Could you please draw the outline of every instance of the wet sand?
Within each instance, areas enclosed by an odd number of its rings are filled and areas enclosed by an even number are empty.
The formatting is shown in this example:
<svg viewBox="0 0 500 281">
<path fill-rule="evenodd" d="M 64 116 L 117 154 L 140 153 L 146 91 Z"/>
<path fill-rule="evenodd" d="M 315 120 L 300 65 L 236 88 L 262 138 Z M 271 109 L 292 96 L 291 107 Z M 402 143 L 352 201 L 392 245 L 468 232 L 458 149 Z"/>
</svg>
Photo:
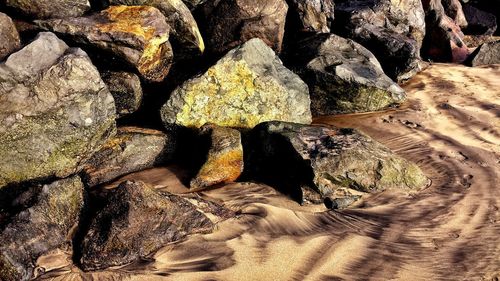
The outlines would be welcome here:
<svg viewBox="0 0 500 281">
<path fill-rule="evenodd" d="M 322 206 L 301 206 L 274 191 L 271 187 L 249 183 L 230 184 L 219 189 L 203 192 L 202 196 L 223 202 L 228 208 L 241 211 L 241 215 L 218 224 L 215 232 L 207 235 L 194 235 L 184 241 L 164 247 L 149 260 L 115 269 L 92 273 L 84 273 L 64 262 L 64 255 L 60 253 L 39 262 L 55 270 L 42 277 L 51 280 L 336 280 L 499 280 L 500 273 L 500 65 L 476 68 L 436 63 L 404 85 L 410 100 L 399 109 L 384 112 L 319 118 L 315 122 L 359 129 L 419 165 L 432 181 L 432 186 L 416 194 L 385 192 L 368 196 L 355 208 L 338 211 L 328 211 Z M 159 168 L 127 176 L 148 182 L 160 188 L 182 193 L 188 190 L 181 184 L 182 172 L 172 168 Z"/>
</svg>

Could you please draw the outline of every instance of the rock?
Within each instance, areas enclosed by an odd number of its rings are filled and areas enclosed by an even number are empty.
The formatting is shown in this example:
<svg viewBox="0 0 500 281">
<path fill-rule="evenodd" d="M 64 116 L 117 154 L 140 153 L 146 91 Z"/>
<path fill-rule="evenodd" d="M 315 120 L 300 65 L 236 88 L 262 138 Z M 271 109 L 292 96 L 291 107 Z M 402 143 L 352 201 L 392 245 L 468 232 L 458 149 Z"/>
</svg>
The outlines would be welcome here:
<svg viewBox="0 0 500 281">
<path fill-rule="evenodd" d="M 37 259 L 57 249 L 62 250 L 71 254 L 72 250 L 71 244 L 72 230 L 78 222 L 83 203 L 83 185 L 79 177 L 76 176 L 54 182 L 48 185 L 29 187 L 37 191 L 34 205 L 27 208 L 10 218 L 9 222 L 0 233 L 0 279 L 5 281 L 16 280 L 30 280 L 36 276 Z"/>
<path fill-rule="evenodd" d="M 109 139 L 99 151 L 95 153 L 89 161 L 84 165 L 83 172 L 83 178 L 87 185 L 91 187 L 103 183 L 108 182 L 121 176 L 129 173 L 151 168 L 158 164 L 163 163 L 171 159 L 175 150 L 175 140 L 173 136 L 165 134 L 159 131 L 134 127 L 120 127 L 116 136 Z"/>
<path fill-rule="evenodd" d="M 459 0 L 441 0 L 441 2 L 445 11 L 446 15 L 452 19 L 460 28 L 464 28 L 467 27 L 467 21 L 464 13 L 462 7 L 462 5 Z"/>
<path fill-rule="evenodd" d="M 314 126 L 280 122 L 266 122 L 254 128 L 252 141 L 254 148 L 249 153 L 248 166 L 253 169 L 254 175 L 272 186 L 280 185 L 284 188 L 294 188 L 299 191 L 298 185 L 311 185 L 325 198 L 339 198 L 356 196 L 358 192 L 375 192 L 388 189 L 415 190 L 425 187 L 428 181 L 417 165 L 413 164 L 394 154 L 389 149 L 365 135 L 353 129 L 341 129 L 329 126 Z"/>
<path fill-rule="evenodd" d="M 485 43 L 495 42 L 500 40 L 500 36 L 482 35 L 465 35 L 463 39 L 463 42 L 470 48 L 476 48 Z"/>
<path fill-rule="evenodd" d="M 310 102 L 307 85 L 295 74 L 284 67 L 279 59 L 269 47 L 261 39 L 253 39 L 231 51 L 203 74 L 188 81 L 173 91 L 170 98 L 162 108 L 161 113 L 164 124 L 169 127 L 174 124 L 189 127 L 199 128 L 208 122 L 219 126 L 228 127 L 251 128 L 261 122 L 273 120 L 287 121 L 299 123 L 311 123 Z"/>
<path fill-rule="evenodd" d="M 182 1 L 176 0 L 110 0 L 110 5 L 130 5 L 151 6 L 156 8 L 162 12 L 166 18 L 167 22 L 172 29 L 172 37 L 178 41 L 180 45 L 191 50 L 195 50 L 199 53 L 203 53 L 205 46 L 197 24 L 189 9 Z"/>
<path fill-rule="evenodd" d="M 470 56 L 468 60 L 467 64 L 471 66 L 476 66 L 494 64 L 500 64 L 500 39 L 499 41 L 487 43 L 483 44 L 476 49 Z"/>
<path fill-rule="evenodd" d="M 105 82 L 114 98 L 118 117 L 119 118 L 132 113 L 138 110 L 142 102 L 143 97 L 143 93 L 139 76 L 132 73 L 122 71 L 118 72 L 107 71 L 102 74 L 103 81 Z"/>
<path fill-rule="evenodd" d="M 336 20 L 335 27 L 343 35 L 359 43 L 369 50 L 379 59 L 386 74 L 394 80 L 400 81 L 409 79 L 423 68 L 420 59 L 420 50 L 425 33 L 424 13 L 420 0 L 412 0 L 392 1 L 388 0 L 360 1 L 341 0 L 335 2 Z"/>
<path fill-rule="evenodd" d="M 115 108 L 113 98 L 88 57 L 82 50 L 70 48 L 52 33 L 40 33 L 34 41 L 19 51 L 11 55 L 4 63 L 0 64 L 0 187 L 25 181 L 53 177 L 66 177 L 78 171 L 80 164 L 91 156 L 115 131 Z"/>
<path fill-rule="evenodd" d="M 233 48 L 253 38 L 259 38 L 278 53 L 281 51 L 283 39 L 288 6 L 284 0 L 220 0 L 218 1 L 208 1 L 203 5 L 202 9 L 206 22 L 206 38 L 207 46 L 213 53 L 224 53 Z"/>
<path fill-rule="evenodd" d="M 331 25 L 334 19 L 334 4 L 333 0 L 289 0 L 290 13 L 294 13 L 298 20 L 300 24 L 300 30 L 304 32 L 317 33 L 329 33 Z"/>
<path fill-rule="evenodd" d="M 21 46 L 19 35 L 17 30 L 11 18 L 5 14 L 0 12 L 0 61 L 2 61 L 9 55 L 13 52 L 20 48 Z"/>
<path fill-rule="evenodd" d="M 105 200 L 104 206 L 92 220 L 89 230 L 85 236 L 82 245 L 81 267 L 86 271 L 99 269 L 126 264 L 146 257 L 168 243 L 174 242 L 184 238 L 190 234 L 211 232 L 214 225 L 203 213 L 199 212 L 193 204 L 178 196 L 165 192 L 156 191 L 151 187 L 142 182 L 132 182 L 128 181 L 123 183 L 117 188 L 110 191 Z"/>
<path fill-rule="evenodd" d="M 193 10 L 205 2 L 207 1 L 205 0 L 182 0 L 185 5 L 191 10 Z"/>
<path fill-rule="evenodd" d="M 217 184 L 234 182 L 240 176 L 243 171 L 244 162 L 243 157 L 243 150 L 240 132 L 238 130 L 210 125 L 205 125 L 202 129 L 202 133 L 205 134 L 210 135 L 211 142 L 211 146 L 208 154 L 207 159 L 194 179 L 191 181 L 190 186 L 192 189 L 201 190 Z"/>
<path fill-rule="evenodd" d="M 463 62 L 470 52 L 462 39 L 464 36 L 459 26 L 450 18 L 446 15 L 440 0 L 422 0 L 426 14 L 426 36 L 423 43 L 422 49 L 422 53 L 426 59 L 428 59 L 439 62 Z"/>
<path fill-rule="evenodd" d="M 318 36 L 301 42 L 295 60 L 304 62 L 299 74 L 309 86 L 311 93 L 311 109 L 314 116 L 344 113 L 364 112 L 380 110 L 403 102 L 406 97 L 404 90 L 396 83 L 386 76 L 379 62 L 372 53 L 359 44 L 349 39 L 345 39 L 334 34 Z"/>
<path fill-rule="evenodd" d="M 77 17 L 82 15 L 90 9 L 90 4 L 88 0 L 4 0 L 5 4 L 9 7 L 14 8 L 15 10 L 28 17 L 37 19 L 60 18 L 64 18 Z"/>
<path fill-rule="evenodd" d="M 463 11 L 465 15 L 468 24 L 466 29 L 464 30 L 467 34 L 484 35 L 493 35 L 497 28 L 497 20 L 494 14 L 481 10 L 469 4 L 463 4 Z"/>
<path fill-rule="evenodd" d="M 95 48 L 110 53 L 114 56 L 123 60 L 131 66 L 136 68 L 142 77 L 148 81 L 159 82 L 165 78 L 169 71 L 173 56 L 171 45 L 169 41 L 169 27 L 160 11 L 153 7 L 145 6 L 112 6 L 107 9 L 95 14 L 83 17 L 64 19 L 56 19 L 36 21 L 39 26 L 70 38 L 74 41 L 88 47 Z"/>
</svg>

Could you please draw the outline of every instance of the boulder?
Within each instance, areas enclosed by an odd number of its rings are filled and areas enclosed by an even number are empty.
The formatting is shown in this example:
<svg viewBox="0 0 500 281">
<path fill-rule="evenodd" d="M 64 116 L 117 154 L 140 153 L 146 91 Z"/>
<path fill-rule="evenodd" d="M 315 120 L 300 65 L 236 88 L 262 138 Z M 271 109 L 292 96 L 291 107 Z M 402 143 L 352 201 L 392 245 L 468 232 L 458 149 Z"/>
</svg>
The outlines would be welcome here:
<svg viewBox="0 0 500 281">
<path fill-rule="evenodd" d="M 70 48 L 52 33 L 40 33 L 34 41 L 19 51 L 11 55 L 4 63 L 0 64 L 0 187 L 25 181 L 53 177 L 66 177 L 78 171 L 80 164 L 91 156 L 115 131 L 115 108 L 113 98 L 100 77 L 99 73 L 83 50 Z"/>
<path fill-rule="evenodd" d="M 468 24 L 466 29 L 464 29 L 465 34 L 482 35 L 493 35 L 497 28 L 497 20 L 495 15 L 491 13 L 481 10 L 469 4 L 463 4 L 463 11 L 465 15 Z"/>
<path fill-rule="evenodd" d="M 495 42 L 500 40 L 500 36 L 482 35 L 465 35 L 463 39 L 463 42 L 470 48 L 476 48 L 485 43 Z"/>
<path fill-rule="evenodd" d="M 467 21 L 463 10 L 462 5 L 459 0 L 441 0 L 441 2 L 445 11 L 446 15 L 452 19 L 460 28 L 464 28 L 467 27 Z"/>
<path fill-rule="evenodd" d="M 120 127 L 116 136 L 109 139 L 100 150 L 96 152 L 88 162 L 83 166 L 83 178 L 86 184 L 90 187 L 110 181 L 126 174 L 146 169 L 167 161 L 171 159 L 175 150 L 175 140 L 173 136 L 165 134 L 159 131 L 134 127 Z"/>
<path fill-rule="evenodd" d="M 449 17 L 445 13 L 444 8 L 439 0 L 424 0 L 423 3 L 426 15 L 426 34 L 422 48 L 422 53 L 424 58 L 439 62 L 463 62 L 469 54 L 468 48 L 462 40 L 464 36 L 459 26 Z"/>
<path fill-rule="evenodd" d="M 329 33 L 331 25 L 334 19 L 334 0 L 289 0 L 288 2 L 290 11 L 288 12 L 294 15 L 298 21 L 300 31 L 310 33 Z"/>
<path fill-rule="evenodd" d="M 417 165 L 409 162 L 393 153 L 389 149 L 365 135 L 353 129 L 341 129 L 329 126 L 314 126 L 280 122 L 266 122 L 255 127 L 252 133 L 252 147 L 246 160 L 254 175 L 258 178 L 289 193 L 300 192 L 299 185 L 310 185 L 325 198 L 335 199 L 355 196 L 360 192 L 376 192 L 388 189 L 395 189 L 409 191 L 418 190 L 426 186 L 428 180 Z M 283 188 L 294 188 L 294 190 L 287 190 Z"/>
<path fill-rule="evenodd" d="M 113 96 L 114 97 L 118 118 L 131 114 L 138 110 L 142 102 L 143 94 L 140 78 L 136 74 L 122 71 L 117 72 L 107 71 L 102 74 L 102 78 Z"/>
<path fill-rule="evenodd" d="M 499 41 L 487 43 L 483 44 L 476 49 L 470 56 L 466 62 L 471 66 L 476 66 L 494 64 L 500 64 L 500 39 Z"/>
<path fill-rule="evenodd" d="M 405 91 L 396 83 L 386 76 L 380 64 L 373 54 L 358 43 L 333 34 L 317 36 L 302 42 L 294 60 L 298 62 L 302 62 L 302 66 L 299 70 L 299 74 L 309 86 L 311 94 L 311 108 L 313 116 L 345 113 L 364 112 L 380 110 L 403 102 L 406 97 Z"/>
<path fill-rule="evenodd" d="M 231 51 L 203 74 L 186 82 L 173 91 L 170 98 L 161 110 L 162 120 L 167 127 L 174 125 L 198 128 L 207 123 L 211 123 L 219 126 L 228 127 L 251 128 L 261 122 L 275 120 L 305 123 L 311 123 L 310 101 L 307 85 L 295 74 L 283 66 L 280 60 L 272 50 L 261 39 L 253 39 Z"/>
<path fill-rule="evenodd" d="M 88 0 L 4 0 L 6 6 L 11 7 L 25 16 L 35 19 L 62 18 L 79 17 L 92 8 Z"/>
<path fill-rule="evenodd" d="M 197 24 L 189 9 L 182 1 L 176 0 L 110 0 L 110 5 L 128 5 L 151 6 L 156 8 L 161 11 L 166 18 L 167 22 L 172 29 L 172 38 L 179 42 L 182 47 L 187 49 L 194 50 L 199 53 L 203 53 L 205 46 Z"/>
<path fill-rule="evenodd" d="M 95 14 L 83 17 L 64 19 L 41 20 L 35 22 L 41 27 L 70 38 L 75 42 L 90 48 L 96 48 L 122 60 L 137 70 L 143 78 L 149 81 L 158 82 L 162 81 L 168 74 L 173 57 L 173 53 L 169 39 L 170 28 L 161 12 L 157 8 L 146 6 L 112 6 L 107 9 Z"/>
<path fill-rule="evenodd" d="M 336 19 L 335 28 L 343 35 L 359 43 L 369 50 L 379 59 L 386 74 L 394 80 L 398 81 L 407 80 L 420 71 L 423 67 L 420 58 L 420 50 L 425 33 L 425 16 L 420 0 L 412 0 L 392 1 L 388 0 L 358 1 L 341 0 L 335 2 Z"/>
<path fill-rule="evenodd" d="M 21 47 L 20 38 L 17 30 L 11 18 L 5 14 L 0 12 L 0 61 L 2 61 L 9 55 Z"/>
<path fill-rule="evenodd" d="M 31 199 L 34 204 L 14 215 L 0 232 L 0 275 L 0 279 L 5 281 L 32 280 L 38 273 L 35 268 L 43 272 L 43 268 L 37 268 L 37 259 L 56 250 L 61 250 L 71 255 L 72 251 L 72 229 L 77 225 L 83 205 L 83 199 L 84 187 L 79 177 L 74 176 L 69 178 L 57 181 L 47 185 L 29 187 L 35 195 Z"/>
<path fill-rule="evenodd" d="M 285 0 L 221 0 L 217 1 L 208 1 L 203 4 L 201 9 L 206 20 L 205 29 L 207 47 L 213 52 L 222 54 L 235 47 L 253 38 L 259 38 L 278 53 L 281 51 L 288 8 Z"/>
<path fill-rule="evenodd" d="M 243 171 L 244 165 L 243 154 L 243 150 L 241 138 L 241 133 L 237 130 L 229 128 L 219 127 L 209 124 L 202 127 L 202 133 L 210 136 L 210 148 L 208 152 L 207 159 L 199 171 L 195 178 L 191 181 L 190 185 L 191 189 L 202 190 L 217 184 L 233 182 L 240 176 Z"/>
<path fill-rule="evenodd" d="M 185 238 L 188 234 L 201 233 L 210 233 L 215 225 L 189 201 L 181 197 L 165 192 L 158 191 L 143 182 L 135 182 L 127 181 L 111 191 L 105 198 L 104 206 L 91 221 L 90 227 L 82 242 L 82 248 L 81 267 L 87 271 L 122 265 L 145 258 L 166 244 Z"/>
</svg>

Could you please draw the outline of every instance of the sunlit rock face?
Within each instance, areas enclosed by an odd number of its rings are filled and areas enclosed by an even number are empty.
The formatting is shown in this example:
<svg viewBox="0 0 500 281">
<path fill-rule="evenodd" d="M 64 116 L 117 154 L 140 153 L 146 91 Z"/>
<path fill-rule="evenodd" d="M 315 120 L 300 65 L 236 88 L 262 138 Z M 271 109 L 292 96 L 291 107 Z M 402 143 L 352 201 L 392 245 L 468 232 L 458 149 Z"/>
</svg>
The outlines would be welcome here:
<svg viewBox="0 0 500 281">
<path fill-rule="evenodd" d="M 300 31 L 304 32 L 313 33 L 329 33 L 331 25 L 334 19 L 334 0 L 289 0 L 289 13 L 294 13 L 298 19 L 300 23 Z"/>
<path fill-rule="evenodd" d="M 241 133 L 235 129 L 220 127 L 208 124 L 202 128 L 202 134 L 210 136 L 210 148 L 208 152 L 207 159 L 197 174 L 195 178 L 191 181 L 190 186 L 192 189 L 201 190 L 220 183 L 229 183 L 235 181 L 240 176 L 243 171 L 244 165 L 242 141 L 241 140 Z"/>
<path fill-rule="evenodd" d="M 42 27 L 70 38 L 74 41 L 83 45 L 105 51 L 135 67 L 141 76 L 148 81 L 162 81 L 168 74 L 173 57 L 173 53 L 169 39 L 170 28 L 165 19 L 164 15 L 156 8 L 147 6 L 112 6 L 107 9 L 95 14 L 83 17 L 63 19 L 40 20 L 36 23 Z"/>
<path fill-rule="evenodd" d="M 402 103 L 406 97 L 404 90 L 384 73 L 379 62 L 372 53 L 358 43 L 333 34 L 316 36 L 301 42 L 293 60 L 298 65 L 297 70 L 299 74 L 309 86 L 311 93 L 311 109 L 314 116 L 344 113 L 366 112 L 380 110 Z"/>
<path fill-rule="evenodd" d="M 86 53 L 79 49 L 70 48 L 52 33 L 40 33 L 34 41 L 19 51 L 11 55 L 4 63 L 0 64 L 0 187 L 29 180 L 53 177 L 66 177 L 78 171 L 80 163 L 87 159 L 114 133 L 116 112 L 113 98 Z"/>
<path fill-rule="evenodd" d="M 17 50 L 21 46 L 20 39 L 18 32 L 11 18 L 5 14 L 0 12 L 0 61 L 1 61 L 13 52 Z"/>
<path fill-rule="evenodd" d="M 266 121 L 277 120 L 301 123 L 311 123 L 310 100 L 307 85 L 295 74 L 283 66 L 279 59 L 272 50 L 260 39 L 253 39 L 231 51 L 203 74 L 185 82 L 172 93 L 170 98 L 160 111 L 165 126 L 178 125 L 198 128 L 207 123 L 228 127 L 251 128 L 260 123 Z"/>
<path fill-rule="evenodd" d="M 156 8 L 162 12 L 171 28 L 172 37 L 180 43 L 182 47 L 194 50 L 199 53 L 203 53 L 205 46 L 204 42 L 199 30 L 198 25 L 187 6 L 180 0 L 110 0 L 110 5 L 132 5 L 151 6 Z"/>
<path fill-rule="evenodd" d="M 479 46 L 471 55 L 468 60 L 468 64 L 472 66 L 476 66 L 494 64 L 500 64 L 500 39 L 499 41 L 486 43 Z"/>
<path fill-rule="evenodd" d="M 28 17 L 37 19 L 60 18 L 74 17 L 81 16 L 91 8 L 89 0 L 7 0 L 4 1 L 7 6 L 12 8 L 24 15 Z"/>
</svg>

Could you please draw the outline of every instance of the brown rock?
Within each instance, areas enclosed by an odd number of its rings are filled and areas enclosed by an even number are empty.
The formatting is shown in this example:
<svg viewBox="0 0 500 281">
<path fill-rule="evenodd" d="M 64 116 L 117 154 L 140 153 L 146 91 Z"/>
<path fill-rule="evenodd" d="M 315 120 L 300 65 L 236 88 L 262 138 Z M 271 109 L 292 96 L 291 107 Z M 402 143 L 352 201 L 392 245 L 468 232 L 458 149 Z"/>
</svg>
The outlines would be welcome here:
<svg viewBox="0 0 500 281">
<path fill-rule="evenodd" d="M 138 110 L 141 104 L 143 96 L 143 93 L 140 80 L 138 76 L 132 73 L 126 72 L 113 72 L 109 71 L 102 74 L 102 78 L 104 82 L 105 82 L 114 98 L 117 112 L 118 118 L 132 113 Z"/>
<path fill-rule="evenodd" d="M 291 0 L 287 3 L 289 3 L 290 9 L 289 13 L 295 13 L 299 20 L 300 24 L 301 31 L 305 32 L 318 33 L 330 33 L 330 28 L 334 18 L 334 4 L 333 0 Z"/>
<path fill-rule="evenodd" d="M 201 168 L 197 175 L 191 182 L 190 187 L 194 189 L 199 190 L 221 183 L 227 183 L 235 181 L 240 176 L 243 171 L 243 149 L 241 139 L 241 135 L 239 131 L 234 129 L 215 126 L 216 125 L 205 125 L 202 129 L 202 134 L 210 134 L 211 146 L 205 163 Z"/>
<path fill-rule="evenodd" d="M 21 44 L 18 32 L 11 18 L 5 14 L 0 12 L 0 62 L 9 55 L 15 51 L 20 48 Z"/>
<path fill-rule="evenodd" d="M 144 6 L 113 6 L 96 14 L 84 17 L 65 19 L 56 19 L 36 21 L 39 26 L 71 38 L 75 42 L 109 52 L 114 56 L 123 60 L 137 69 L 142 77 L 150 81 L 162 81 L 168 73 L 173 57 L 172 49 L 169 41 L 169 32 L 170 28 L 161 12 L 154 7 Z"/>
<path fill-rule="evenodd" d="M 86 11 L 90 10 L 90 4 L 88 0 L 8 0 L 4 1 L 7 6 L 13 8 L 22 14 L 31 18 L 42 19 L 75 17 L 83 15 Z"/>
<path fill-rule="evenodd" d="M 464 13 L 462 7 L 462 5 L 459 0 L 442 0 L 441 2 L 445 10 L 446 15 L 450 17 L 459 27 L 463 28 L 467 27 L 467 21 Z"/>
</svg>

